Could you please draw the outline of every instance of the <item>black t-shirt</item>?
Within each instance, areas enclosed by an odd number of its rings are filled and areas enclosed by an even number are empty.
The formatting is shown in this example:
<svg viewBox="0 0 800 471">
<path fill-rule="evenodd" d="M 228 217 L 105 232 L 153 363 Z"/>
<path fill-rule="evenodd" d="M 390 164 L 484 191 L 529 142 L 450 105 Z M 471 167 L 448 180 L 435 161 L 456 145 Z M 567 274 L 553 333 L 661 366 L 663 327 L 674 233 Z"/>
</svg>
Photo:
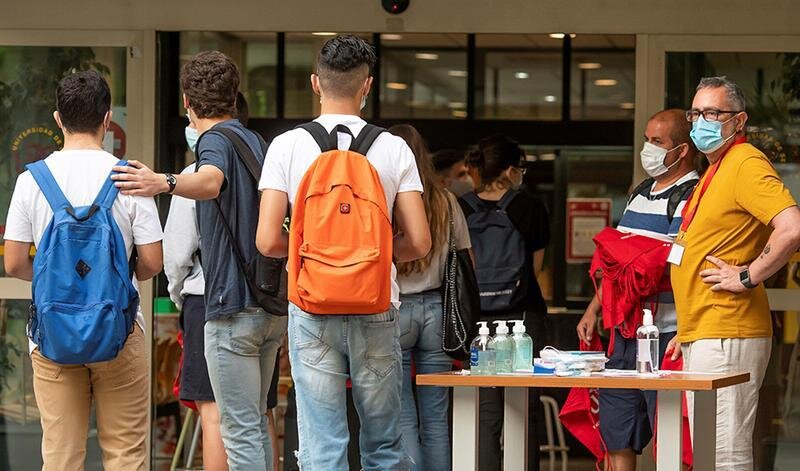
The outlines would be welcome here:
<svg viewBox="0 0 800 471">
<path fill-rule="evenodd" d="M 523 234 L 527 256 L 524 262 L 524 279 L 529 285 L 528 295 L 518 307 L 502 312 L 493 312 L 487 317 L 496 318 L 511 318 L 525 310 L 529 315 L 544 316 L 547 311 L 547 307 L 533 270 L 533 253 L 546 247 L 550 240 L 550 233 L 548 213 L 543 203 L 527 191 L 521 190 L 514 198 L 508 206 L 507 211 L 509 218 L 516 228 Z M 458 199 L 467 220 L 474 211 L 471 206 L 462 199 Z M 498 202 L 481 199 L 487 203 L 496 203 Z"/>
</svg>

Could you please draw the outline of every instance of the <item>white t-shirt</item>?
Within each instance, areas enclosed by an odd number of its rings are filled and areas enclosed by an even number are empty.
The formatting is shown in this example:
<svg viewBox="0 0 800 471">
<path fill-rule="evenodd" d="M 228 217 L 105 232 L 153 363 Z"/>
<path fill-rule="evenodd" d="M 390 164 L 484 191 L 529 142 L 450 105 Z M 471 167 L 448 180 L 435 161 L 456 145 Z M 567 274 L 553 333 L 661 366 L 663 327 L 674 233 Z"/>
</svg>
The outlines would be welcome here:
<svg viewBox="0 0 800 471">
<path fill-rule="evenodd" d="M 294 201 L 297 190 L 306 172 L 320 154 L 320 149 L 312 136 L 304 129 L 294 129 L 280 135 L 273 140 L 268 149 L 259 185 L 259 190 L 271 189 L 287 193 L 290 206 Z M 397 193 L 423 190 L 412 151 L 403 139 L 388 133 L 382 133 L 375 141 L 366 156 L 379 175 L 385 193 L 388 210 L 391 216 Z M 315 119 L 330 133 L 339 124 L 345 125 L 354 136 L 358 135 L 367 123 L 358 116 L 327 114 Z M 399 308 L 399 288 L 396 281 L 396 270 L 393 265 L 392 274 L 392 303 Z M 338 145 L 339 149 L 348 149 L 353 138 L 345 133 L 339 133 Z"/>
<path fill-rule="evenodd" d="M 401 295 L 419 293 L 441 287 L 443 282 L 445 266 L 449 250 L 450 227 L 448 222 L 444 244 L 435 250 L 430 265 L 424 272 L 416 272 L 405 275 L 398 275 L 398 281 Z M 460 206 L 451 192 L 445 190 L 451 208 L 453 212 L 453 236 L 457 251 L 471 248 L 471 240 L 466 220 Z"/>
<path fill-rule="evenodd" d="M 67 199 L 73 207 L 89 206 L 93 202 L 109 175 L 112 168 L 119 160 L 110 153 L 99 150 L 71 150 L 69 151 L 56 151 L 45 159 L 49 169 Z M 53 217 L 53 213 L 44 195 L 30 173 L 26 171 L 18 176 L 8 211 L 4 239 L 21 242 L 29 242 L 37 246 L 47 226 Z M 131 253 L 134 245 L 144 245 L 160 241 L 163 235 L 156 206 L 153 198 L 126 196 L 120 193 L 112 206 L 112 214 L 125 242 L 128 258 Z M 144 330 L 144 322 L 140 306 L 136 321 Z M 138 286 L 134 277 L 134 285 L 138 291 Z"/>
</svg>

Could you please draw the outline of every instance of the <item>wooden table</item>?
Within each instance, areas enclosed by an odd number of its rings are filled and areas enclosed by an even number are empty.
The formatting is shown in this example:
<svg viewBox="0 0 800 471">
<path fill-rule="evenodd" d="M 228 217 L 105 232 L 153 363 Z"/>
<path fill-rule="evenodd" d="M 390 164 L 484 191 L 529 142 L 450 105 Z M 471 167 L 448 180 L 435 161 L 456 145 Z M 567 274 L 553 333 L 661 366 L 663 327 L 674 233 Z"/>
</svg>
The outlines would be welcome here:
<svg viewBox="0 0 800 471">
<path fill-rule="evenodd" d="M 545 375 L 511 375 L 473 376 L 451 372 L 416 376 L 417 385 L 453 387 L 453 429 L 452 462 L 454 471 L 478 470 L 478 387 L 504 387 L 504 471 L 521 471 L 527 469 L 528 389 L 532 387 L 549 388 L 608 388 L 658 390 L 658 410 L 657 432 L 660 438 L 657 453 L 657 466 L 660 471 L 680 471 L 682 452 L 682 426 L 681 391 L 693 391 L 695 404 L 694 425 L 694 470 L 714 470 L 716 443 L 716 389 L 749 382 L 750 373 L 728 374 L 675 373 L 660 377 L 616 377 L 595 375 L 584 377 L 560 377 Z"/>
</svg>

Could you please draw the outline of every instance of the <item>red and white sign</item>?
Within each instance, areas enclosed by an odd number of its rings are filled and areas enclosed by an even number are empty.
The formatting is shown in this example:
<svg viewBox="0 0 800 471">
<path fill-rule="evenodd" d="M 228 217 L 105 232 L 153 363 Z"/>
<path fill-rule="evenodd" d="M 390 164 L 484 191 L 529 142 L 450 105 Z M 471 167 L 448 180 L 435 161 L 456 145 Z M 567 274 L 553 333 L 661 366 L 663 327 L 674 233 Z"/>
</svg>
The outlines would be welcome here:
<svg viewBox="0 0 800 471">
<path fill-rule="evenodd" d="M 567 234 L 566 255 L 567 263 L 583 263 L 590 262 L 595 249 L 595 245 L 592 238 L 604 228 L 611 225 L 611 218 L 612 200 L 607 198 L 568 198 L 567 203 L 566 219 L 567 223 Z"/>
</svg>

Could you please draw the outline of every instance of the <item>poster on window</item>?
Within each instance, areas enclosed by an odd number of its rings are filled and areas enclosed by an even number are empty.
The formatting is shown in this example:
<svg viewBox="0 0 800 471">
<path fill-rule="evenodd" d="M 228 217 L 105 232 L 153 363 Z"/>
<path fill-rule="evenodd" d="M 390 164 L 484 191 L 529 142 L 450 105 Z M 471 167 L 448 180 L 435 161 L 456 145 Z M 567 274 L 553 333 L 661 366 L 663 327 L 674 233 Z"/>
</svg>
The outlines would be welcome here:
<svg viewBox="0 0 800 471">
<path fill-rule="evenodd" d="M 607 198 L 568 198 L 567 203 L 566 219 L 567 223 L 567 234 L 566 255 L 567 263 L 573 264 L 590 262 L 595 249 L 595 245 L 592 239 L 600 231 L 611 224 L 611 218 L 612 200 Z"/>
</svg>

